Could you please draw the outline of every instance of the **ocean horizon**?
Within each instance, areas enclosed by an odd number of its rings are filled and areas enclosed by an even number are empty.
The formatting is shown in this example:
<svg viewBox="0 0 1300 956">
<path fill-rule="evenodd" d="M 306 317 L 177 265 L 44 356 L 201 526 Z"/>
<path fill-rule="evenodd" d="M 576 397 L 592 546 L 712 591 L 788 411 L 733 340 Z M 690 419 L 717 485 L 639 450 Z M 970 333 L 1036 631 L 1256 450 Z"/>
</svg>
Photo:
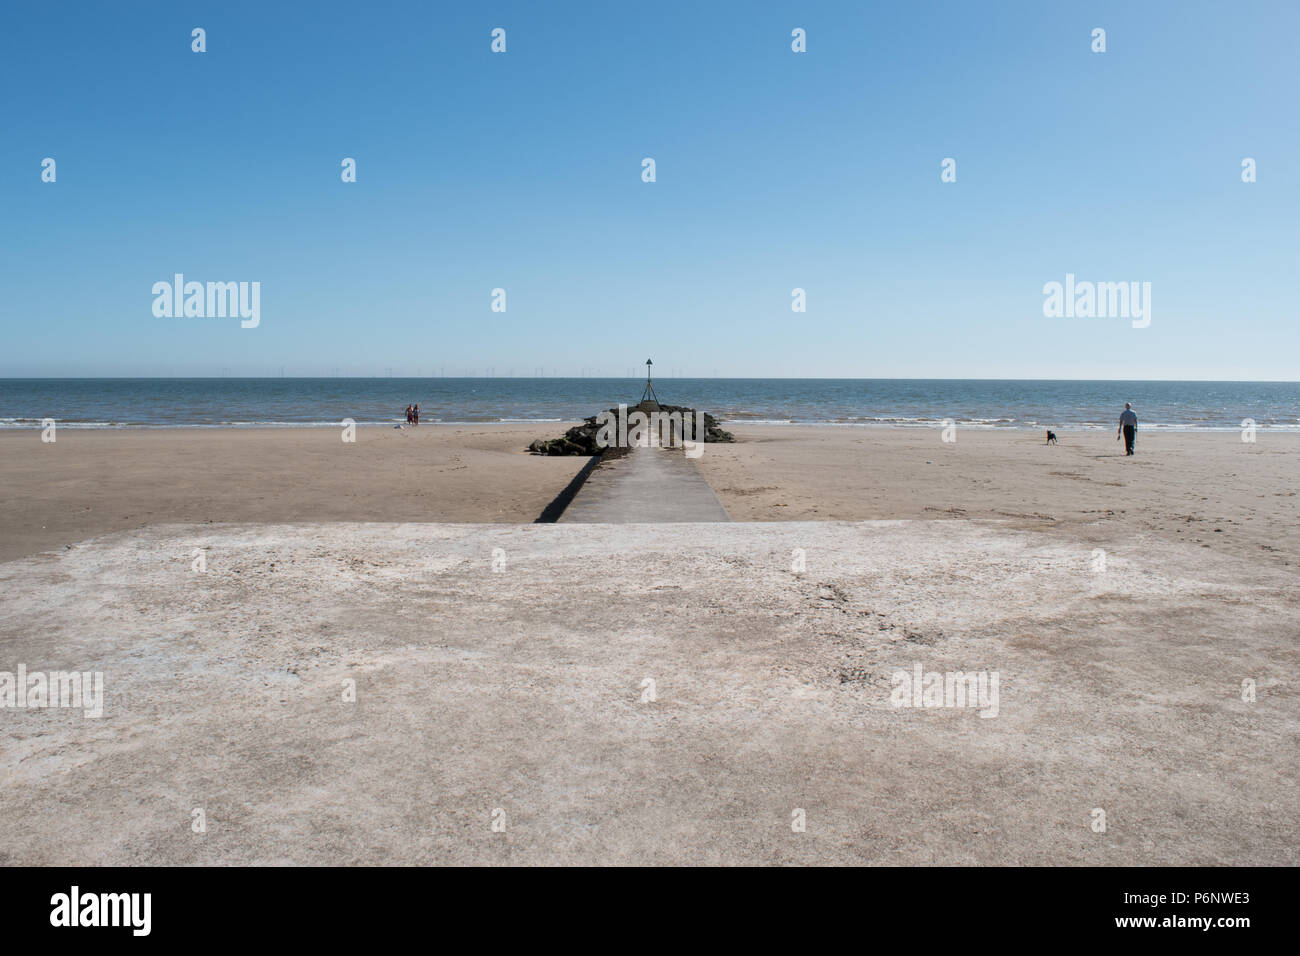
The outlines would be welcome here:
<svg viewBox="0 0 1300 956">
<path fill-rule="evenodd" d="M 644 378 L 400 377 L 214 377 L 202 378 L 0 378 L 0 429 L 39 427 L 46 418 L 68 428 L 222 428 L 333 427 L 346 417 L 363 426 L 403 424 L 406 404 L 420 404 L 422 424 L 544 424 L 579 420 L 619 403 L 635 404 L 641 398 Z M 996 429 L 1112 429 L 1125 402 L 1133 403 L 1143 429 L 1235 431 L 1249 418 L 1259 430 L 1300 431 L 1300 382 L 1265 382 L 952 379 L 771 379 L 666 377 L 653 383 L 661 403 L 697 407 L 733 424 L 828 425 L 868 427 L 935 427 L 949 420 L 962 427 Z"/>
</svg>

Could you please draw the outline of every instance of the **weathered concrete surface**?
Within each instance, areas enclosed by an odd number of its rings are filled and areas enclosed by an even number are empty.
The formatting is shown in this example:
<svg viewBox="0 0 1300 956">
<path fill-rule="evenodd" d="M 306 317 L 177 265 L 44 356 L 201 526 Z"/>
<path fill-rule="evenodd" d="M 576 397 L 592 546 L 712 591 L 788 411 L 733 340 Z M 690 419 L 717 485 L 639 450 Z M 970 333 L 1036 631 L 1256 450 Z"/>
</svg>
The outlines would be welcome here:
<svg viewBox="0 0 1300 956">
<path fill-rule="evenodd" d="M 1143 536 L 1110 550 L 1105 573 L 1091 573 L 1091 550 L 989 522 L 788 523 L 784 524 L 162 526 L 90 540 L 70 549 L 0 564 L 0 668 L 103 670 L 109 699 L 100 721 L 66 710 L 0 710 L 0 863 L 530 863 L 1297 864 L 1297 602 L 1290 575 Z M 927 671 L 998 671 L 1000 713 L 891 707 L 890 674 L 920 662 Z M 207 572 L 190 571 L 194 547 L 206 548 Z M 207 833 L 190 831 L 195 807 L 206 811 Z M 1090 829 L 1094 807 L 1106 810 L 1107 832 Z M 807 571 L 791 573 L 793 549 L 805 549 Z M 1258 700 L 1242 701 L 1242 679 L 1257 681 Z M 791 832 L 794 809 L 806 810 L 807 832 Z M 658 699 L 642 702 L 644 678 L 653 678 Z M 506 831 L 492 832 L 493 809 L 504 810 Z M 356 703 L 341 699 L 346 680 L 356 681 Z"/>
<path fill-rule="evenodd" d="M 729 521 L 726 511 L 712 488 L 680 448 L 634 447 L 621 457 L 606 459 L 592 472 L 558 520 L 565 523 L 627 523 L 722 522 Z"/>
</svg>

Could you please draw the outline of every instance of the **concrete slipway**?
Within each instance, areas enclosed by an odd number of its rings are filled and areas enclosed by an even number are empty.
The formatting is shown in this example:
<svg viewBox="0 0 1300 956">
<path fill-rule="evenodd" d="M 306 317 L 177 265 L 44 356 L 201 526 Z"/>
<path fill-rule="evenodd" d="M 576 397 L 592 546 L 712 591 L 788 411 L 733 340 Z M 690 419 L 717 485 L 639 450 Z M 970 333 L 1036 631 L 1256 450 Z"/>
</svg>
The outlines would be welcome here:
<svg viewBox="0 0 1300 956">
<path fill-rule="evenodd" d="M 635 447 L 620 457 L 607 457 L 592 471 L 558 520 L 567 523 L 627 523 L 724 522 L 730 520 L 715 492 L 681 448 Z"/>
</svg>

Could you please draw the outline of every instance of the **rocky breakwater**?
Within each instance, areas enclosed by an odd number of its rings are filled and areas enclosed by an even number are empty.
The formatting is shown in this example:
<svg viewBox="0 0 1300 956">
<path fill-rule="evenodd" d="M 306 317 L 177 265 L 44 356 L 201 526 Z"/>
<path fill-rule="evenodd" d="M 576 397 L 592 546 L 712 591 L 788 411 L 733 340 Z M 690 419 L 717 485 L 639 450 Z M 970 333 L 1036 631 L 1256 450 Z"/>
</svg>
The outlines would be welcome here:
<svg viewBox="0 0 1300 956">
<path fill-rule="evenodd" d="M 635 438 L 636 419 L 626 423 L 620 430 L 620 408 L 614 408 L 605 413 L 585 419 L 583 423 L 569 429 L 564 436 L 550 440 L 540 439 L 533 441 L 528 447 L 529 452 L 546 455 L 599 455 L 612 448 L 620 447 L 616 435 L 632 433 Z M 668 405 L 637 405 L 624 409 L 624 414 L 630 418 L 638 411 L 647 416 L 648 422 L 644 427 L 644 434 L 648 435 L 652 429 L 659 431 L 658 421 L 673 421 L 673 434 L 680 439 L 681 431 L 678 422 L 696 422 L 696 410 L 688 407 Z M 718 420 L 704 411 L 703 441 L 707 443 L 735 442 L 734 436 L 721 428 Z M 655 414 L 669 418 L 655 419 Z M 629 440 L 628 444 L 636 444 L 635 440 Z"/>
</svg>

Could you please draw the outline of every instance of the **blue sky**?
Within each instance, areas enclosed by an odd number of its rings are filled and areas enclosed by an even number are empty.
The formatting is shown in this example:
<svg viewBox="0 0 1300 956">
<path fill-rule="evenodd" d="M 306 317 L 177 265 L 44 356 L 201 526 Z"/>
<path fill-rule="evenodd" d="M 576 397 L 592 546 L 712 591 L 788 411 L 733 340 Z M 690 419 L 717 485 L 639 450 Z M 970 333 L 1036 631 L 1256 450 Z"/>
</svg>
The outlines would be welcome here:
<svg viewBox="0 0 1300 956">
<path fill-rule="evenodd" d="M 654 355 L 657 367 L 708 376 L 1296 379 L 1300 258 L 1300 60 L 1294 53 L 1300 6 L 1292 3 L 321 3 L 290 5 L 224 2 L 10 5 L 0 37 L 5 122 L 0 144 L 1 376 L 329 374 L 375 375 L 494 370 L 622 373 Z M 1070 272 L 1085 280 L 1151 282 L 1152 325 L 1135 330 L 1126 319 L 1044 318 L 1042 286 Z M 155 318 L 151 287 L 179 271 L 191 280 L 261 282 L 261 326 L 242 330 L 237 319 Z M 507 53 L 490 52 L 492 28 L 507 30 Z M 342 158 L 357 159 L 357 183 L 340 181 Z M 191 52 L 191 28 L 207 30 L 207 53 Z M 1242 158 L 1256 159 L 1258 182 L 1241 183 Z M 944 157 L 957 160 L 957 183 L 939 181 Z M 792 28 L 807 30 L 807 53 L 790 51 Z M 792 288 L 806 289 L 807 313 L 791 312 Z M 41 182 L 42 158 L 57 160 L 57 182 Z M 494 287 L 506 288 L 507 312 L 489 310 Z M 1106 29 L 1106 53 L 1090 51 L 1092 28 Z M 642 158 L 655 158 L 657 182 L 641 182 Z"/>
</svg>

